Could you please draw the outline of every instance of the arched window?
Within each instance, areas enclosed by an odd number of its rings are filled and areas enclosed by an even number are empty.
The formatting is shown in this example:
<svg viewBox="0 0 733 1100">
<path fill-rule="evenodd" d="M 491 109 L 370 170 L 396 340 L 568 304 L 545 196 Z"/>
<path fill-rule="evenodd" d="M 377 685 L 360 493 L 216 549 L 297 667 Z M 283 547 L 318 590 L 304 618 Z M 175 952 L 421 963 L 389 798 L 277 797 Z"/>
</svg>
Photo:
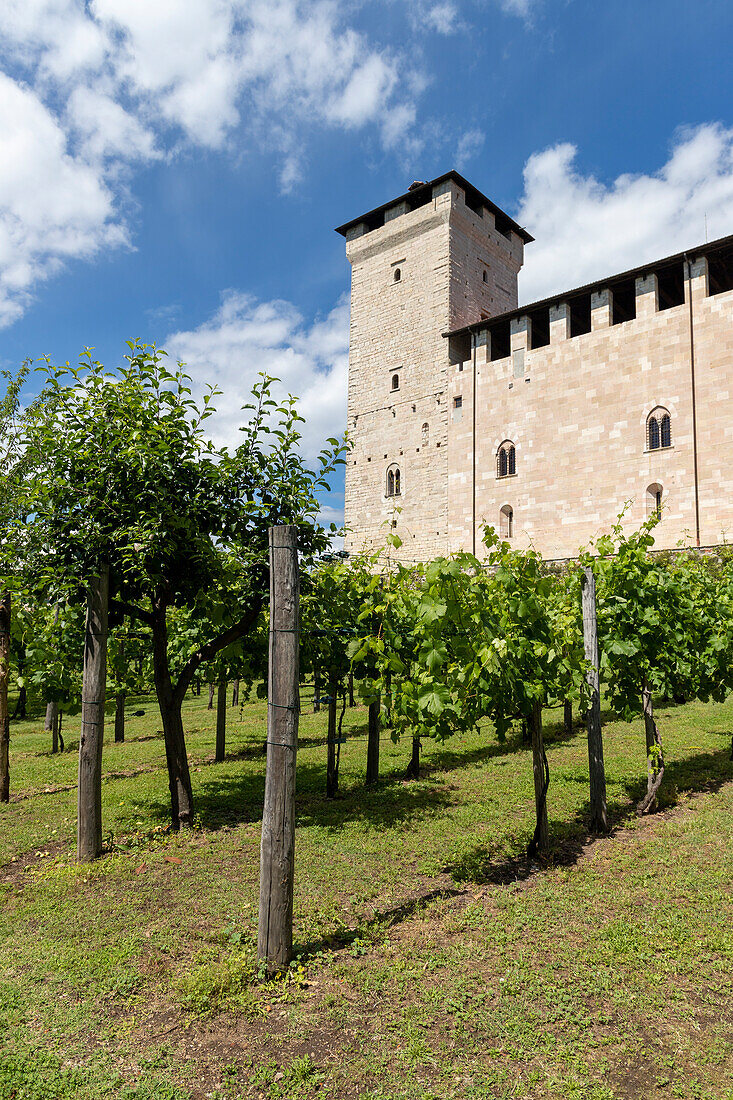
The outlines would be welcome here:
<svg viewBox="0 0 733 1100">
<path fill-rule="evenodd" d="M 647 419 L 647 450 L 653 450 L 671 447 L 671 420 L 669 412 L 664 407 L 656 407 L 649 415 Z"/>
<path fill-rule="evenodd" d="M 423 446 L 428 445 L 429 441 L 429 426 L 428 422 L 423 422 L 421 430 L 421 442 Z"/>
<path fill-rule="evenodd" d="M 396 373 L 392 375 L 391 383 L 391 387 L 392 391 L 398 390 L 400 386 L 399 375 Z"/>
<path fill-rule="evenodd" d="M 401 269 L 398 267 L 394 269 L 393 278 L 393 282 L 399 282 L 401 279 Z"/>
<path fill-rule="evenodd" d="M 398 466 L 394 465 L 387 470 L 386 481 L 386 497 L 401 496 L 401 473 Z"/>
<path fill-rule="evenodd" d="M 655 483 L 648 486 L 646 490 L 647 518 L 654 514 L 661 516 L 662 508 L 663 488 L 661 484 Z"/>
<path fill-rule="evenodd" d="M 497 453 L 497 477 L 501 477 L 512 476 L 516 474 L 516 450 L 514 444 L 509 440 L 505 440 L 500 446 Z"/>
<path fill-rule="evenodd" d="M 504 539 L 509 539 L 513 538 L 514 518 L 512 506 L 504 505 L 500 511 L 499 519 L 500 537 Z"/>
</svg>

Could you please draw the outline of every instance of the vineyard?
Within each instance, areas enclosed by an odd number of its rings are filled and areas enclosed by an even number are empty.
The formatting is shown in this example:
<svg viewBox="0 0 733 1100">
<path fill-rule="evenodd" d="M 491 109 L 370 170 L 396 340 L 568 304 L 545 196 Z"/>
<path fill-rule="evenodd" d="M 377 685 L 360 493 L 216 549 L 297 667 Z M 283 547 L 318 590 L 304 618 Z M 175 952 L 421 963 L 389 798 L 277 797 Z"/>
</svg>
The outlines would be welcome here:
<svg viewBox="0 0 733 1100">
<path fill-rule="evenodd" d="M 487 527 L 480 559 L 464 553 L 417 566 L 399 563 L 400 539 L 389 533 L 381 552 L 349 557 L 331 549 L 331 535 L 317 522 L 318 499 L 347 450 L 333 438 L 312 471 L 301 457 L 296 403 L 274 403 L 266 376 L 255 389 L 238 449 L 216 449 L 203 430 L 216 394 L 194 401 L 183 370 L 168 371 L 162 351 L 132 343 L 126 368 L 113 377 L 88 356 L 78 371 L 44 365 L 41 396 L 21 401 L 27 371 L 6 380 L 0 449 L 0 774 L 5 954 L 0 1027 L 9 1051 L 0 1065 L 0 1096 L 257 1097 L 620 1096 L 730 1096 L 730 837 L 733 663 L 733 553 L 654 553 L 655 513 L 638 532 L 619 523 L 562 567 L 510 546 Z"/>
</svg>

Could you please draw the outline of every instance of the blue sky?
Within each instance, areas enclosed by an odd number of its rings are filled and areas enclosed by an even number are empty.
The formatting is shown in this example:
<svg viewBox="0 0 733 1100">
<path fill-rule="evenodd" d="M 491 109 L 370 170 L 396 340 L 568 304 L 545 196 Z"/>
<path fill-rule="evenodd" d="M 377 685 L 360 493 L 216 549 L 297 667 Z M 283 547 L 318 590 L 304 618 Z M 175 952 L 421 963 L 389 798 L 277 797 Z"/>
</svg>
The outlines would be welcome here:
<svg viewBox="0 0 733 1100">
<path fill-rule="evenodd" d="M 338 4 L 259 0 L 2 0 L 0 12 L 0 364 L 13 368 L 27 356 L 72 361 L 89 344 L 109 366 L 118 364 L 128 338 L 155 339 L 187 362 L 198 387 L 214 381 L 225 392 L 214 430 L 222 441 L 236 439 L 237 412 L 257 371 L 268 368 L 303 398 L 308 449 L 344 429 L 349 271 L 335 226 L 403 192 L 410 183 L 456 167 L 533 233 L 519 292 L 527 301 L 733 230 L 733 7 L 728 0 L 607 0 L 391 0 Z M 338 516 L 342 500 L 337 488 L 327 505 Z"/>
</svg>

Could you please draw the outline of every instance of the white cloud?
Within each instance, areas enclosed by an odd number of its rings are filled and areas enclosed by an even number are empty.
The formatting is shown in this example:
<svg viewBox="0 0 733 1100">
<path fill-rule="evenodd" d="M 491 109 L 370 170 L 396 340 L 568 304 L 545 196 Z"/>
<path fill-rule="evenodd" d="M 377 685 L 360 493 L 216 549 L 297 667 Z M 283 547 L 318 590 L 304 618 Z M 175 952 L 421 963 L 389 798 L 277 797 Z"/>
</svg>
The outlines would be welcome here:
<svg viewBox="0 0 733 1100">
<path fill-rule="evenodd" d="M 46 277 L 65 257 L 87 256 L 126 237 L 116 208 L 129 167 L 187 146 L 236 151 L 256 147 L 278 161 L 282 191 L 293 191 L 302 177 L 309 127 L 374 128 L 385 148 L 414 148 L 415 99 L 422 83 L 406 56 L 382 48 L 347 24 L 348 11 L 330 0 L 80 0 L 4 0 L 0 5 L 0 52 L 26 84 L 5 79 L 0 122 L 7 129 L 0 140 L 22 156 L 19 162 L 0 161 L 0 285 L 4 292 L 0 325 L 20 314 L 35 281 Z M 44 188 L 48 194 L 47 247 L 39 227 L 38 203 L 32 197 Z M 37 177 L 46 169 L 45 179 L 31 180 L 29 201 L 15 183 L 18 174 L 30 179 L 36 150 L 42 154 L 35 164 Z M 24 100 L 20 115 L 8 114 L 8 87 Z M 38 123 L 38 129 L 22 137 L 21 128 Z M 23 221 L 27 207 L 33 207 L 28 224 Z"/>
<path fill-rule="evenodd" d="M 459 14 L 457 5 L 449 0 L 447 2 L 443 2 L 432 5 L 425 11 L 424 18 L 427 26 L 438 33 L 448 35 L 455 33 L 459 24 Z"/>
<path fill-rule="evenodd" d="M 208 383 L 223 391 L 216 403 L 219 412 L 208 421 L 208 430 L 216 442 L 236 445 L 240 440 L 239 429 L 244 419 L 241 408 L 249 398 L 252 385 L 262 371 L 281 379 L 275 390 L 279 396 L 291 393 L 299 397 L 299 411 L 305 418 L 303 444 L 304 453 L 310 458 L 317 454 L 328 437 L 341 435 L 345 426 L 349 328 L 348 302 L 345 296 L 326 317 L 307 324 L 292 303 L 280 300 L 261 302 L 246 294 L 231 290 L 223 294 L 221 306 L 213 317 L 194 330 L 172 333 L 163 344 L 170 355 L 184 362 L 193 379 L 196 392 L 200 394 Z"/>
<path fill-rule="evenodd" d="M 477 129 L 471 129 L 463 133 L 459 139 L 456 149 L 455 158 L 455 164 L 458 169 L 462 171 L 465 166 L 482 147 L 485 140 L 485 136 L 483 132 Z"/>
<path fill-rule="evenodd" d="M 0 73 L 0 327 L 16 319 L 26 305 L 34 283 L 52 274 L 64 260 L 73 257 L 90 257 L 104 247 L 116 247 L 126 242 L 125 230 L 115 221 L 113 197 L 97 170 L 87 163 L 69 154 L 65 135 L 57 121 L 34 92 Z"/>
<path fill-rule="evenodd" d="M 537 240 L 526 249 L 526 265 L 520 276 L 521 300 L 528 302 L 610 275 L 695 245 L 705 240 L 706 222 L 709 240 L 733 232 L 733 130 L 714 123 L 679 132 L 666 163 L 654 174 L 622 174 L 608 184 L 582 172 L 576 167 L 577 147 L 560 143 L 529 158 L 524 171 L 524 191 L 516 218 Z"/>
</svg>

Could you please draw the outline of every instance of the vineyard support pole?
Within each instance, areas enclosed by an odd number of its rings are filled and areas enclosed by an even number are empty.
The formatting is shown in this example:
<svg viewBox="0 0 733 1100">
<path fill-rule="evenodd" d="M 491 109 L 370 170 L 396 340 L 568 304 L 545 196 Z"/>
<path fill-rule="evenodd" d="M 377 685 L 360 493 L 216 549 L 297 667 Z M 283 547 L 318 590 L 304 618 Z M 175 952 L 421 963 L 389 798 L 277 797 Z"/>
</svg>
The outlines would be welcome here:
<svg viewBox="0 0 733 1100">
<path fill-rule="evenodd" d="M 549 836 L 547 812 L 546 767 L 546 757 L 543 743 L 542 720 L 542 705 L 540 701 L 534 701 L 530 721 L 533 758 L 533 769 L 535 793 L 537 829 L 536 833 L 536 847 L 538 852 L 546 852 L 549 847 Z"/>
<path fill-rule="evenodd" d="M 226 725 L 227 692 L 228 688 L 226 679 L 220 679 L 217 688 L 216 736 L 215 762 L 223 762 L 225 757 Z"/>
<path fill-rule="evenodd" d="M 600 711 L 600 685 L 595 576 L 590 566 L 585 566 L 582 582 L 582 609 L 585 659 L 589 664 L 587 679 L 590 690 L 590 702 L 587 713 L 591 830 L 595 832 L 608 832 L 608 822 L 602 734 Z"/>
<path fill-rule="evenodd" d="M 296 526 L 290 525 L 269 528 L 270 562 L 270 620 L 268 688 L 267 760 L 261 847 L 258 956 L 270 974 L 285 969 L 292 958 L 292 928 L 295 834 L 295 783 L 299 712 L 299 583 Z"/>
<path fill-rule="evenodd" d="M 378 781 L 379 773 L 380 727 L 380 698 L 369 704 L 368 715 L 368 734 L 366 780 L 367 785 L 373 785 Z"/>
<path fill-rule="evenodd" d="M 333 675 L 329 681 L 329 699 L 327 745 L 327 773 L 326 794 L 328 798 L 333 798 L 338 792 L 338 778 L 336 762 L 337 697 L 338 684 Z"/>
<path fill-rule="evenodd" d="M 10 718 L 8 697 L 10 658 L 11 594 L 5 594 L 0 597 L 0 802 L 9 802 L 10 790 L 9 757 L 10 729 Z"/>
<path fill-rule="evenodd" d="M 79 751 L 78 789 L 77 852 L 79 861 L 89 861 L 99 857 L 102 851 L 101 779 L 107 672 L 107 637 L 109 590 L 109 566 L 105 564 L 91 583 L 88 594 L 84 649 L 81 728 Z"/>
<path fill-rule="evenodd" d="M 405 776 L 406 779 L 419 779 L 420 773 L 420 759 L 421 741 L 419 737 L 412 737 L 412 743 L 411 756 Z"/>
<path fill-rule="evenodd" d="M 115 703 L 115 715 L 114 738 L 115 743 L 120 743 L 124 742 L 125 734 L 125 716 L 126 692 L 123 686 L 117 693 Z M 121 638 L 120 645 L 120 666 L 123 677 L 126 673 L 125 662 L 125 641 Z"/>
<path fill-rule="evenodd" d="M 563 714 L 564 732 L 567 737 L 572 736 L 572 723 L 573 719 L 572 704 L 572 700 L 564 700 Z"/>
</svg>

